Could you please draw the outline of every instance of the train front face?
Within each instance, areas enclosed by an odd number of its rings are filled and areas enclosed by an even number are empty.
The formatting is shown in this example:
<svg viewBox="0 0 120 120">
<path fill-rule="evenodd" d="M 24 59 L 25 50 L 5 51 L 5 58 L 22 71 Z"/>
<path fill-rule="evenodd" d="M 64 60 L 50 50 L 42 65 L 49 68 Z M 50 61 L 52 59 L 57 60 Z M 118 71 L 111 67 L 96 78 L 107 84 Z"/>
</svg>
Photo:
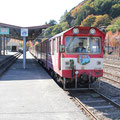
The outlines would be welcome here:
<svg viewBox="0 0 120 120">
<path fill-rule="evenodd" d="M 76 76 L 79 83 L 79 84 L 84 85 L 94 82 L 97 78 L 102 76 L 103 74 L 103 52 L 104 40 L 105 36 L 103 32 L 102 32 L 96 28 L 84 27 L 75 27 L 77 28 L 73 28 L 66 32 L 63 36 L 63 40 L 62 42 L 65 47 L 65 52 L 63 53 L 62 54 L 61 62 L 62 74 L 63 77 L 70 79 L 74 81 L 76 78 Z"/>
</svg>

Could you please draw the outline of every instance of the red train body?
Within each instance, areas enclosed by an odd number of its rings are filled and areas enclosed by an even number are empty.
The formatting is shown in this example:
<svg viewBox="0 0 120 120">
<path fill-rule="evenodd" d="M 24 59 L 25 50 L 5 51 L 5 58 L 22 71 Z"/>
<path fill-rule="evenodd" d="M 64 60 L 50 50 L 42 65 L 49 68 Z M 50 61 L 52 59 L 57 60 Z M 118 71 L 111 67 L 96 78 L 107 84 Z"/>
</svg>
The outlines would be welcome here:
<svg viewBox="0 0 120 120">
<path fill-rule="evenodd" d="M 102 77 L 103 73 L 103 56 L 104 42 L 105 34 L 98 29 L 97 28 L 83 27 L 73 27 L 61 33 L 56 35 L 49 39 L 35 46 L 31 50 L 31 51 L 44 66 L 46 68 L 56 77 L 58 81 L 62 79 L 63 79 L 64 89 L 65 89 L 67 84 L 74 84 L 75 89 L 78 88 L 78 85 L 83 86 L 87 85 L 95 81 L 98 77 Z M 82 47 L 79 45 L 82 44 Z"/>
</svg>

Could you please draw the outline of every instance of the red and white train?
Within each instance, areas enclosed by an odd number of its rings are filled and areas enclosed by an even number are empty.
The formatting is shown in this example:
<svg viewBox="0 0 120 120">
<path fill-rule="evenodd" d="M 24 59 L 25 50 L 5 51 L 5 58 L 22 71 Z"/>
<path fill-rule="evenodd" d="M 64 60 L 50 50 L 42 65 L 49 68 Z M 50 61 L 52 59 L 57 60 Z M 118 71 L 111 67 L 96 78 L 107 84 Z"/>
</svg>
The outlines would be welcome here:
<svg viewBox="0 0 120 120">
<path fill-rule="evenodd" d="M 96 28 L 86 27 L 73 27 L 61 33 L 56 35 L 49 39 L 42 42 L 30 49 L 30 51 L 40 62 L 49 72 L 50 70 L 51 75 L 59 81 L 62 81 L 65 90 L 66 89 L 70 87 L 74 89 L 88 85 L 89 85 L 98 79 L 98 77 L 102 77 L 103 73 L 103 54 L 105 34 L 103 32 Z"/>
</svg>

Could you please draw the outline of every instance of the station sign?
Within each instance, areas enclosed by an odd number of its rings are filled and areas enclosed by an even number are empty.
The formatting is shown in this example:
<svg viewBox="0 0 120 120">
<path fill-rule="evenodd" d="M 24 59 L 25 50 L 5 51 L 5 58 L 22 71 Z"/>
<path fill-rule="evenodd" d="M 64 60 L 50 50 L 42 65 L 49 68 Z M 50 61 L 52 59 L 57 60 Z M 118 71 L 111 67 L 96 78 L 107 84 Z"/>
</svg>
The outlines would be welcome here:
<svg viewBox="0 0 120 120">
<path fill-rule="evenodd" d="M 0 28 L 0 34 L 3 35 L 9 35 L 9 28 Z"/>
<path fill-rule="evenodd" d="M 26 28 L 21 28 L 21 36 L 24 37 L 28 37 L 28 29 Z"/>
</svg>

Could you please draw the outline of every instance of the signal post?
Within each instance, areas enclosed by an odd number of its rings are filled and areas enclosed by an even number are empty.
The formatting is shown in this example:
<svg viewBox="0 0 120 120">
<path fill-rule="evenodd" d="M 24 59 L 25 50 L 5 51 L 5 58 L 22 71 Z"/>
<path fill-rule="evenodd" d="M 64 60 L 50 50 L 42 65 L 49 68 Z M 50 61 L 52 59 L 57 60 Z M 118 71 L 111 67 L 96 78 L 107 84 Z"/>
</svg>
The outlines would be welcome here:
<svg viewBox="0 0 120 120">
<path fill-rule="evenodd" d="M 23 68 L 26 69 L 26 37 L 28 37 L 28 28 L 21 28 L 21 35 L 23 38 Z"/>
</svg>

